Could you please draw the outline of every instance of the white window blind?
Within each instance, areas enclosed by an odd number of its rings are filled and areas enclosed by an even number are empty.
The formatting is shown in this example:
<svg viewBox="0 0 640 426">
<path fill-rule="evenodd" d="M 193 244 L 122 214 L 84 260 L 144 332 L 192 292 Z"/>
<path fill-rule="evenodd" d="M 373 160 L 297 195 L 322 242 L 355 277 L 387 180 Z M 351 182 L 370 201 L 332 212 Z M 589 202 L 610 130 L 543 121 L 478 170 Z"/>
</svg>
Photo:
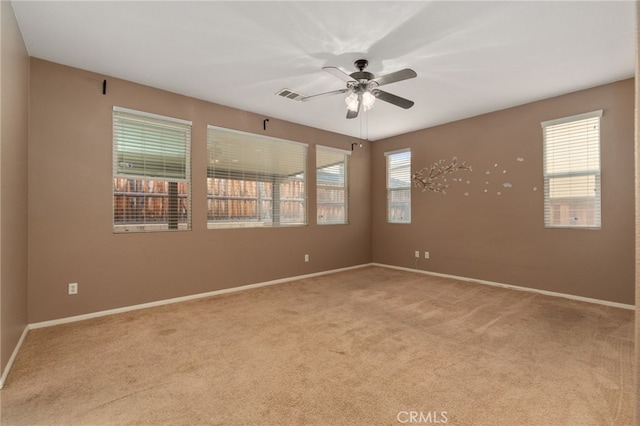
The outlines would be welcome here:
<svg viewBox="0 0 640 426">
<path fill-rule="evenodd" d="M 169 230 L 190 229 L 191 204 L 190 199 L 190 158 L 191 122 L 122 108 L 113 107 L 113 214 L 114 232 L 140 232 Z"/>
<path fill-rule="evenodd" d="M 207 182 L 208 228 L 254 227 L 307 225 L 306 167 L 307 159 L 307 145 L 301 143 L 223 128 L 209 125 L 208 129 L 207 144 L 208 155 Z"/>
<path fill-rule="evenodd" d="M 402 150 L 384 153 L 386 157 L 387 197 L 387 218 L 389 223 L 411 223 L 411 152 L 409 148 Z"/>
<path fill-rule="evenodd" d="M 544 211 L 545 227 L 586 228 L 600 228 L 601 222 L 600 122 L 602 110 L 540 123 L 543 129 L 544 163 Z"/>
<path fill-rule="evenodd" d="M 351 152 L 344 150 L 317 145 L 316 148 L 316 175 L 317 197 L 317 224 L 344 224 L 348 223 L 348 179 L 347 175 L 348 167 L 348 159 Z"/>
</svg>

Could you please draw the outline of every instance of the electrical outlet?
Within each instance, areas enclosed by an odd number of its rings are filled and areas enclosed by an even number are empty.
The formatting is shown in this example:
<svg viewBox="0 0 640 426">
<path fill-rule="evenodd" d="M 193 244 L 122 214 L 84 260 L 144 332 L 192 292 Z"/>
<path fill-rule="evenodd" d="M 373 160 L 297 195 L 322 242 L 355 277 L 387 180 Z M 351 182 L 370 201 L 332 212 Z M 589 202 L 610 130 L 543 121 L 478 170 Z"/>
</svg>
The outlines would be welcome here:
<svg viewBox="0 0 640 426">
<path fill-rule="evenodd" d="M 420 257 L 419 252 L 417 249 L 415 252 L 415 258 L 419 258 Z"/>
<path fill-rule="evenodd" d="M 304 259 L 305 262 L 309 262 L 309 255 L 307 254 L 305 254 Z"/>
<path fill-rule="evenodd" d="M 430 256 L 428 251 L 425 251 L 424 253 L 424 257 L 425 259 L 429 259 Z"/>
<path fill-rule="evenodd" d="M 68 286 L 68 294 L 70 295 L 74 295 L 78 293 L 78 283 L 69 283 Z"/>
</svg>

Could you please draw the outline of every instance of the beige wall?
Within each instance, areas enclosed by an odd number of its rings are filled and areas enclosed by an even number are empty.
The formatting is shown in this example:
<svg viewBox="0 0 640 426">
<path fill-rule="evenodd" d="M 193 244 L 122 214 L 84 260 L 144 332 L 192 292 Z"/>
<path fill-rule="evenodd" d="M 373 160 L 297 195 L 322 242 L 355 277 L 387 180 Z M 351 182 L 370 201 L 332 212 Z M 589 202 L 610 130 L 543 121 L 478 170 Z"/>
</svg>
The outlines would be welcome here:
<svg viewBox="0 0 640 426">
<path fill-rule="evenodd" d="M 206 230 L 205 216 L 206 124 L 212 124 L 315 144 L 321 144 L 349 149 L 355 139 L 272 119 L 265 133 L 262 127 L 264 117 L 108 77 L 108 94 L 101 94 L 103 76 L 31 58 L 31 115 L 29 157 L 29 322 L 36 322 L 371 262 L 414 268 L 414 250 L 430 251 L 431 260 L 419 259 L 419 269 L 630 304 L 634 304 L 634 222 L 633 99 L 634 83 L 632 79 L 363 145 L 351 155 L 351 225 L 342 226 L 316 226 L 314 202 L 309 203 L 310 226 L 281 229 Z M 193 228 L 191 232 L 114 235 L 111 228 L 111 110 L 114 105 L 193 120 Z M 604 108 L 602 127 L 602 155 L 603 225 L 600 231 L 544 229 L 542 214 L 542 157 L 540 121 Z M 414 170 L 454 156 L 471 164 L 475 170 L 450 176 L 464 181 L 454 183 L 447 195 L 413 190 L 413 223 L 409 225 L 388 225 L 385 219 L 384 151 L 411 147 Z M 77 296 L 66 295 L 67 282 L 77 282 L 80 290 Z M 314 179 L 310 177 L 309 200 L 315 200 Z M 311 255 L 311 262 L 303 263 L 304 253 Z M 315 162 L 311 148 L 309 163 Z"/>
<path fill-rule="evenodd" d="M 418 261 L 418 269 L 634 305 L 634 80 L 630 79 L 603 86 L 496 112 L 372 143 L 372 186 L 373 256 L 374 262 L 411 268 L 415 266 L 414 250 L 429 251 L 431 259 Z M 601 128 L 602 142 L 602 230 L 545 229 L 543 223 L 542 136 L 541 121 L 604 109 Z M 386 224 L 385 152 L 407 147 L 412 149 L 412 172 L 442 159 L 450 160 L 454 156 L 474 167 L 472 172 L 461 171 L 448 177 L 452 186 L 446 195 L 412 189 L 412 221 L 410 225 Z M 460 178 L 463 182 L 452 182 L 452 178 Z"/>
<path fill-rule="evenodd" d="M 367 263 L 371 261 L 370 186 L 370 145 L 366 143 L 352 154 L 350 165 L 351 200 L 349 225 L 315 226 L 315 203 L 309 202 L 309 226 L 291 228 L 206 230 L 206 126 L 210 124 L 309 143 L 309 171 L 314 170 L 316 143 L 350 150 L 353 138 L 271 119 L 265 132 L 262 125 L 265 117 L 108 77 L 107 96 L 102 94 L 103 76 L 32 58 L 31 69 L 29 172 L 29 319 L 31 323 L 294 276 Z M 115 235 L 112 231 L 112 109 L 114 105 L 192 121 L 192 175 L 193 231 Z M 311 171 L 309 178 L 309 200 L 315 200 L 315 177 Z M 79 282 L 79 295 L 67 296 L 68 282 Z M 304 254 L 310 254 L 310 263 L 304 263 Z"/>
<path fill-rule="evenodd" d="M 8 1 L 0 1 L 1 30 L 0 35 L 1 48 L 0 71 L 0 192 L 2 196 L 0 203 L 0 372 L 4 372 L 8 361 L 27 323 L 27 153 L 28 131 L 28 81 L 29 59 L 11 5 Z"/>
</svg>

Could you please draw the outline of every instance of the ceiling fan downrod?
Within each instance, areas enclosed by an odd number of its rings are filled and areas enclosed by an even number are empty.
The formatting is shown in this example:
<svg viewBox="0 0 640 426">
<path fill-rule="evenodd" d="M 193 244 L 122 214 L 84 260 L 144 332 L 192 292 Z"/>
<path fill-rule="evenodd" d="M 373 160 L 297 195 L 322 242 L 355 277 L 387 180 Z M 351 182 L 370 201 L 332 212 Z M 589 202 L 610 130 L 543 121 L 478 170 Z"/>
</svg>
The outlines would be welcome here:
<svg viewBox="0 0 640 426">
<path fill-rule="evenodd" d="M 376 77 L 371 73 L 363 70 L 368 66 L 368 61 L 364 59 L 359 59 L 354 62 L 354 66 L 359 70 L 351 74 L 350 73 L 350 77 L 361 82 L 364 82 L 361 80 L 366 80 L 366 81 L 374 79 Z"/>
<path fill-rule="evenodd" d="M 360 71 L 363 71 L 368 65 L 368 60 L 364 59 L 359 59 L 354 62 L 354 66 Z"/>
</svg>

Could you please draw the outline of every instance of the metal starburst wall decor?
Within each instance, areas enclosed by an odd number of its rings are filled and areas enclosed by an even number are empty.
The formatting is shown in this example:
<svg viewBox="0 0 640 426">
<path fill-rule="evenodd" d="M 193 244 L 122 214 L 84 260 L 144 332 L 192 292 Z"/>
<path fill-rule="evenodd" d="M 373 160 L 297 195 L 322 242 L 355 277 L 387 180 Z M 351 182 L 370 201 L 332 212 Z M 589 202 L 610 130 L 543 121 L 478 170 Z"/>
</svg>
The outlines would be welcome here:
<svg viewBox="0 0 640 426">
<path fill-rule="evenodd" d="M 429 167 L 426 167 L 413 174 L 412 178 L 416 187 L 421 187 L 423 192 L 427 190 L 446 194 L 446 190 L 450 185 L 446 181 L 445 175 L 453 173 L 461 170 L 472 171 L 471 166 L 467 165 L 466 162 L 458 163 L 458 158 L 454 157 L 448 165 L 443 158 Z"/>
</svg>

